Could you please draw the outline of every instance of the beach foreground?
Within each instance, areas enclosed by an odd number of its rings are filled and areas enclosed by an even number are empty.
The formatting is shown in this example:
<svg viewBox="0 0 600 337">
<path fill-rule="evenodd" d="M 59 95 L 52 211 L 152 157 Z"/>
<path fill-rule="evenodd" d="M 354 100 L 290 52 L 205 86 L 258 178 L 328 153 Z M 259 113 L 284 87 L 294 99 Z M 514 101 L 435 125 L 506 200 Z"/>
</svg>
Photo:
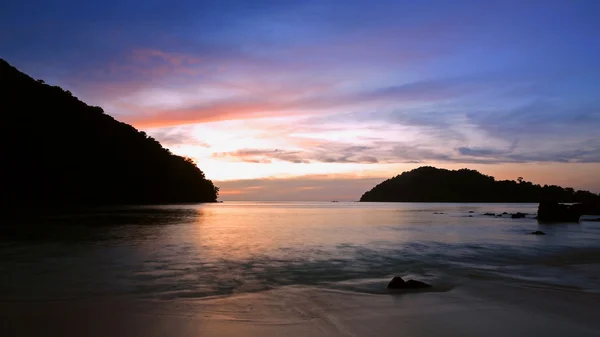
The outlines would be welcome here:
<svg viewBox="0 0 600 337">
<path fill-rule="evenodd" d="M 198 300 L 135 300 L 126 298 L 74 300 L 35 302 L 2 302 L 0 306 L 4 336 L 238 336 L 485 336 L 597 336 L 600 329 L 599 295 L 555 288 L 534 288 L 490 282 L 482 282 L 468 287 L 459 287 L 446 292 L 438 292 L 385 295 L 365 294 L 308 287 L 283 287 L 275 290 Z"/>
</svg>

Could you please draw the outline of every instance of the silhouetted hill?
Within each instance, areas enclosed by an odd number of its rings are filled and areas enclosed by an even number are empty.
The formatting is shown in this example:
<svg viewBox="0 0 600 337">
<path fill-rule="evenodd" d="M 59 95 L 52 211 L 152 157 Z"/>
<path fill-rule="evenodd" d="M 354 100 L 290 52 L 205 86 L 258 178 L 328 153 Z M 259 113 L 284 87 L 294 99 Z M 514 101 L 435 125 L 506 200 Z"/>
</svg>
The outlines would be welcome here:
<svg viewBox="0 0 600 337">
<path fill-rule="evenodd" d="M 574 202 L 596 203 L 600 202 L 600 196 L 587 191 L 575 191 L 571 188 L 564 188 L 557 186 L 535 185 L 520 178 L 516 181 L 508 180 L 496 181 L 494 177 L 481 174 L 477 171 L 468 169 L 452 170 L 440 169 L 432 167 L 421 167 L 411 171 L 405 172 L 381 183 L 362 195 L 360 201 L 367 202 L 539 202 L 545 200 L 550 200 L 567 203 Z"/>
<path fill-rule="evenodd" d="M 99 107 L 89 106 L 59 87 L 46 85 L 40 80 L 36 81 L 0 59 L 0 109 L 2 116 L 0 139 L 2 146 L 0 170 L 1 188 L 0 193 L 2 205 L 66 205 L 137 204 L 191 202 L 213 202 L 217 200 L 218 189 L 190 159 L 174 155 L 153 138 L 127 124 L 118 121 L 108 115 Z"/>
</svg>

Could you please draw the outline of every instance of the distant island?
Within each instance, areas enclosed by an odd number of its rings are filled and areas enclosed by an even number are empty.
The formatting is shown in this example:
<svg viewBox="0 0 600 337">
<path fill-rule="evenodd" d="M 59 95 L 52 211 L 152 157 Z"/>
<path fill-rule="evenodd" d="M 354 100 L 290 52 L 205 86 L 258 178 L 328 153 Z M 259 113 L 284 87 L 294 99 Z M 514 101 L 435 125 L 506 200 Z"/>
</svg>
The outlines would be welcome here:
<svg viewBox="0 0 600 337">
<path fill-rule="evenodd" d="M 213 202 L 217 200 L 218 190 L 191 159 L 175 155 L 151 137 L 129 125 L 118 121 L 103 112 L 102 108 L 88 105 L 74 97 L 71 93 L 56 86 L 47 85 L 41 80 L 35 80 L 0 59 L 0 110 L 2 114 L 2 131 L 0 137 L 2 147 L 0 173 L 2 184 L 0 199 L 4 206 L 40 206 L 97 205 Z"/>
<path fill-rule="evenodd" d="M 564 188 L 559 186 L 537 185 L 519 178 L 515 181 L 511 180 L 496 181 L 494 177 L 485 175 L 475 170 L 466 169 L 454 170 L 440 169 L 433 167 L 426 166 L 402 173 L 379 184 L 362 195 L 360 199 L 361 202 L 530 202 L 535 203 L 548 200 L 565 203 L 578 203 L 595 204 L 600 203 L 600 195 L 587 191 L 576 191 L 572 188 Z"/>
</svg>

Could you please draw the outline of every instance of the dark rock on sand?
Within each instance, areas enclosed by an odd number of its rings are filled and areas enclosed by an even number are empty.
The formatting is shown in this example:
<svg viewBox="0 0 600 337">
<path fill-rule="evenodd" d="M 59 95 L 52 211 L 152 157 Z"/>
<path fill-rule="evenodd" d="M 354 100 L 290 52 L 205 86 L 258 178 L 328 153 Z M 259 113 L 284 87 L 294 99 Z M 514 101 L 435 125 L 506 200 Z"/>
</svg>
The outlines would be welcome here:
<svg viewBox="0 0 600 337">
<path fill-rule="evenodd" d="M 537 220 L 544 222 L 579 222 L 579 219 L 583 213 L 583 208 L 582 204 L 566 205 L 551 201 L 547 201 L 539 203 L 538 209 Z"/>
<path fill-rule="evenodd" d="M 411 289 L 428 288 L 432 286 L 428 284 L 420 281 L 412 280 L 405 281 L 400 277 L 394 277 L 389 283 L 387 287 L 389 289 Z"/>
<path fill-rule="evenodd" d="M 528 213 L 524 213 L 518 212 L 511 215 L 512 220 L 513 219 L 525 218 L 527 214 Z"/>
<path fill-rule="evenodd" d="M 547 234 L 542 231 L 535 231 L 530 233 L 533 235 L 545 235 Z"/>
</svg>

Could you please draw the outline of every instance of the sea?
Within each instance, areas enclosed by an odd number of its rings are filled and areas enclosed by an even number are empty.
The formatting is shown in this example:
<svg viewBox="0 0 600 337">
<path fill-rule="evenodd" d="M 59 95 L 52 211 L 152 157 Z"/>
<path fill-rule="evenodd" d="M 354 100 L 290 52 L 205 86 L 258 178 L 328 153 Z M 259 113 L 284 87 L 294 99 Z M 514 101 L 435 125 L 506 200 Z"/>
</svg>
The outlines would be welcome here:
<svg viewBox="0 0 600 337">
<path fill-rule="evenodd" d="M 541 224 L 534 220 L 537 204 L 299 202 L 225 202 L 206 204 L 92 208 L 75 212 L 56 212 L 8 217 L 4 220 L 0 232 L 0 301 L 38 301 L 119 297 L 159 300 L 200 299 L 261 292 L 292 286 L 300 286 L 369 294 L 386 294 L 386 283 L 394 276 L 423 281 L 432 284 L 436 290 L 449 290 L 474 282 L 499 281 L 538 287 L 567 289 L 579 292 L 600 293 L 600 222 Z M 516 212 L 528 213 L 525 218 L 513 219 L 509 215 Z M 539 230 L 547 235 L 531 235 Z"/>
</svg>

